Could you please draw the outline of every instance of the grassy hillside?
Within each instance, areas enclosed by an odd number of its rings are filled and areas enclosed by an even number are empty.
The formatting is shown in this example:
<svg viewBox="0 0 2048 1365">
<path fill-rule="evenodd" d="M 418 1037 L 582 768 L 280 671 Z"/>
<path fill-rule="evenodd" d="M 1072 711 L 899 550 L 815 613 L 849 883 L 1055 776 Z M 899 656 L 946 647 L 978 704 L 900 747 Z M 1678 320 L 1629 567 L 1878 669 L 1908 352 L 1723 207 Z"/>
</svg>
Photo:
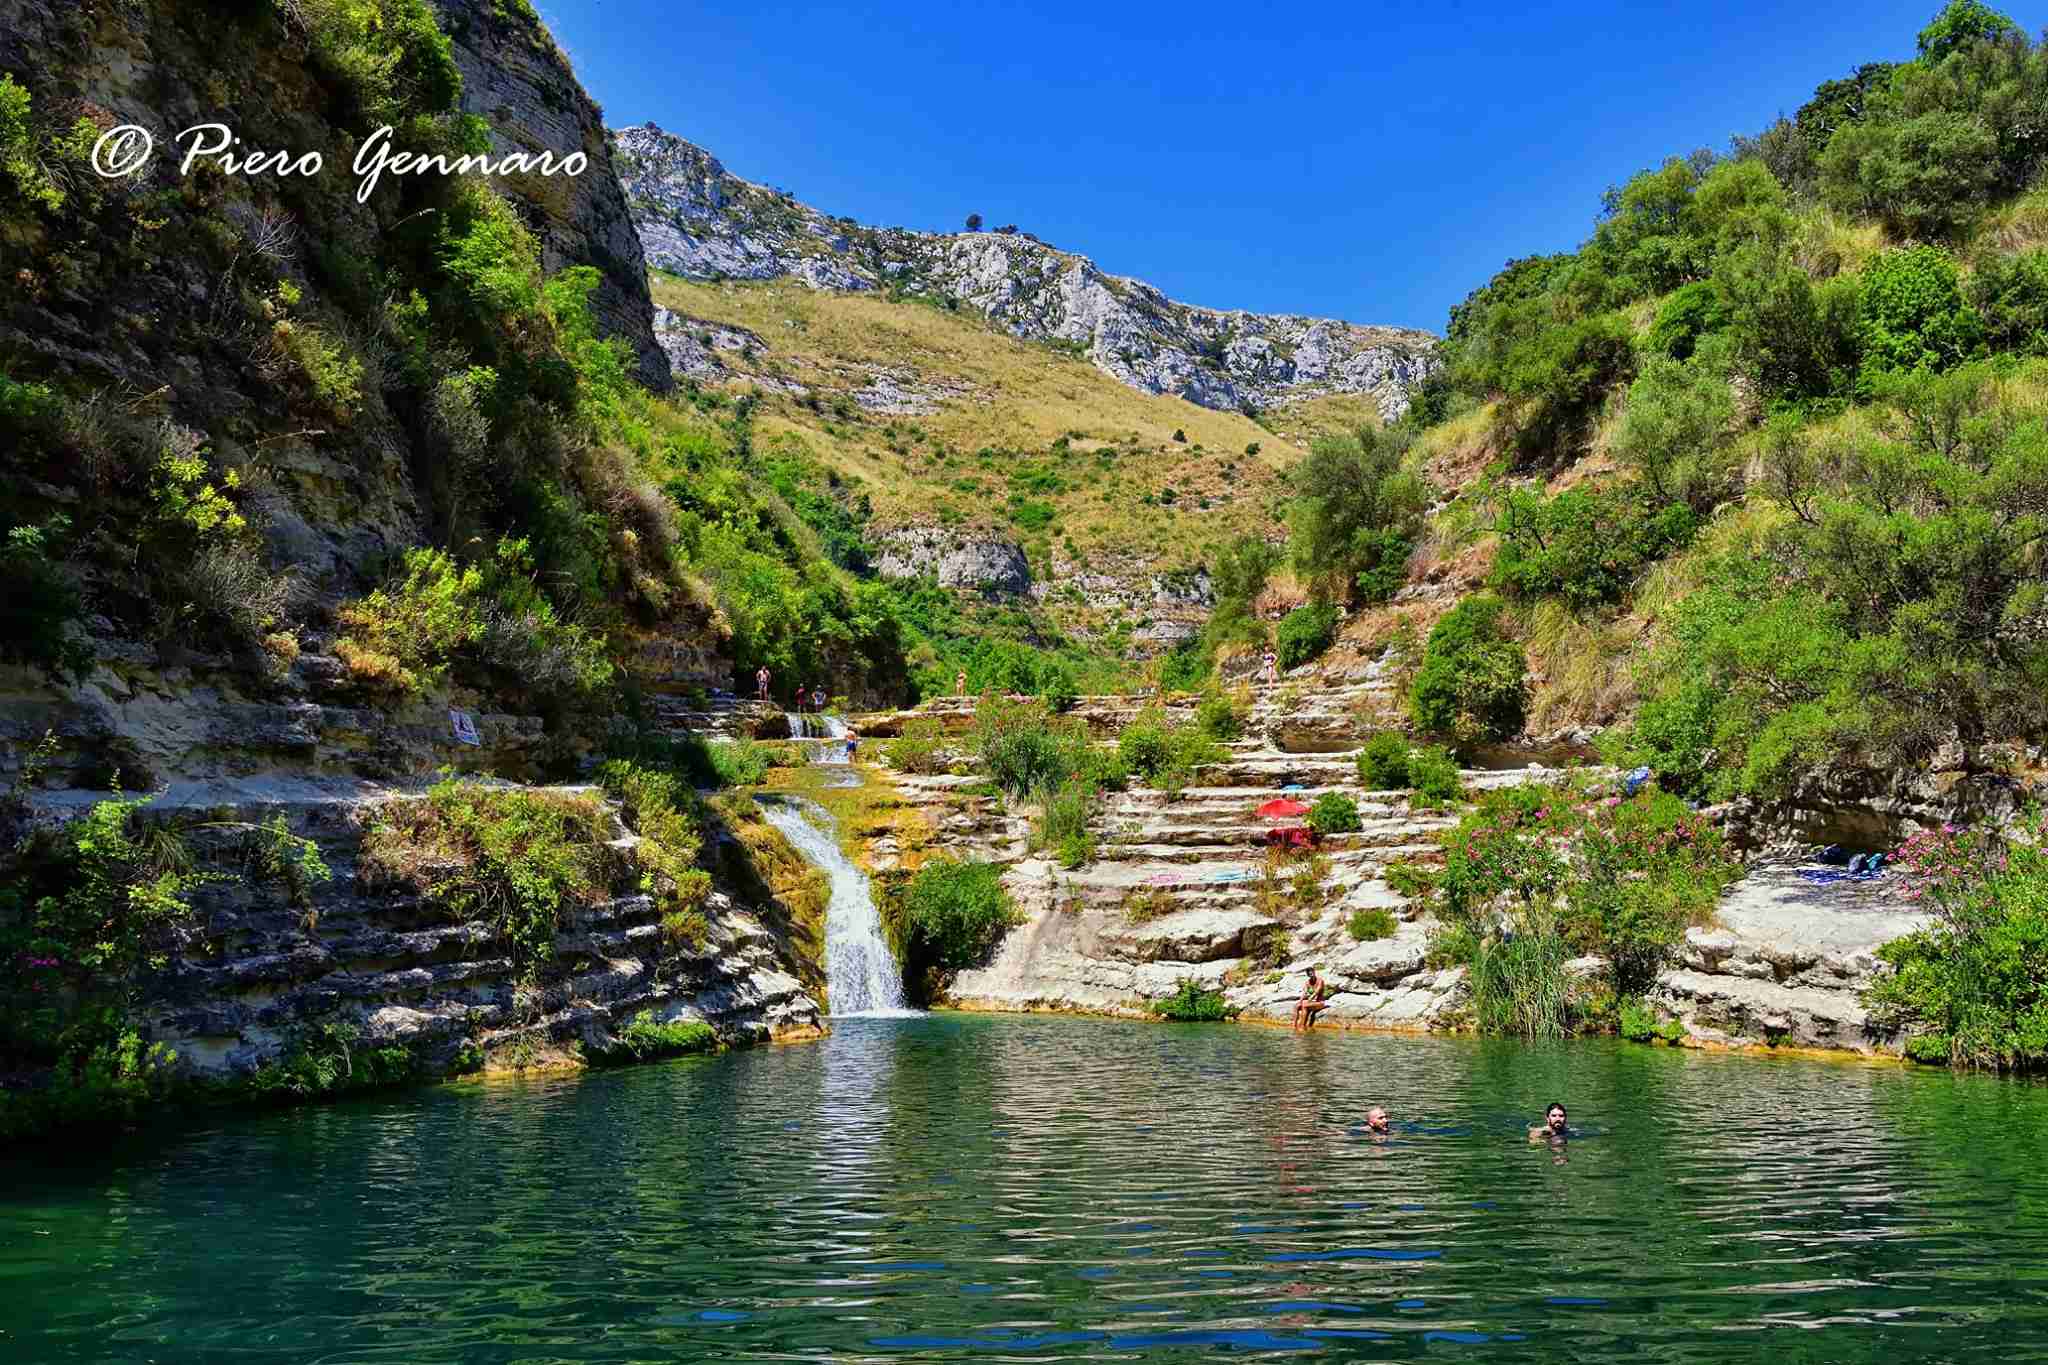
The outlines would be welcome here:
<svg viewBox="0 0 2048 1365">
<path fill-rule="evenodd" d="M 1609 725 L 1609 752 L 1692 794 L 1783 795 L 1822 769 L 2024 768 L 2024 746 L 2048 733 L 2048 435 L 2048 211 L 2048 149 L 2037 136 L 2048 51 L 1985 6 L 1957 0 L 1920 34 L 1915 61 L 1872 64 L 1820 87 L 1805 107 L 1726 151 L 1676 156 L 1608 192 L 1586 244 L 1572 252 L 1514 260 L 1451 312 L 1444 366 L 1396 430 L 1359 433 L 1364 459 L 1426 481 L 1434 507 L 1418 527 L 1383 509 L 1331 507 L 1338 522 L 1385 529 L 1413 548 L 1397 602 L 1379 606 L 1359 584 L 1363 539 L 1291 543 L 1295 571 L 1353 605 L 1343 656 L 1399 650 L 1416 675 L 1415 719 L 1467 741 L 1580 724 Z"/>
<path fill-rule="evenodd" d="M 1056 546 L 1064 558 L 1107 567 L 1134 560 L 1162 570 L 1199 564 L 1206 544 L 1241 532 L 1274 533 L 1281 473 L 1302 455 L 1302 448 L 1240 414 L 1211 411 L 1175 397 L 1141 394 L 1050 345 L 1019 341 L 974 315 L 908 299 L 817 292 L 791 281 L 709 284 L 656 275 L 655 302 L 695 321 L 744 328 L 761 340 L 756 350 L 715 352 L 731 374 L 708 383 L 737 391 L 761 387 L 755 420 L 763 438 L 792 437 L 871 505 L 874 528 L 933 523 L 989 529 L 1025 544 L 1036 569 L 1046 569 Z M 935 395 L 938 410 L 918 416 L 867 411 L 855 397 L 880 374 Z"/>
</svg>

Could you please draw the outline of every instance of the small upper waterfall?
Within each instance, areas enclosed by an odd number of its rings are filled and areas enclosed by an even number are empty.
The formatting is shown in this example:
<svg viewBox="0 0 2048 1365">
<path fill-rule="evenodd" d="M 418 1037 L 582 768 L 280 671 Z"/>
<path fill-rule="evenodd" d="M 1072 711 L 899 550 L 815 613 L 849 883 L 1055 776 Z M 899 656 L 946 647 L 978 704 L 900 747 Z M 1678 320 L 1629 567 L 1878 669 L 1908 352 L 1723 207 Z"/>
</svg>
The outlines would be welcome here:
<svg viewBox="0 0 2048 1365">
<path fill-rule="evenodd" d="M 832 1017 L 915 1014 L 906 1007 L 899 968 L 885 938 L 868 875 L 845 856 L 838 844 L 831 815 L 818 804 L 797 797 L 762 801 L 764 817 L 781 832 L 804 859 L 826 872 L 830 885 L 825 946 L 828 1010 Z"/>
<path fill-rule="evenodd" d="M 847 725 L 838 718 L 828 715 L 798 711 L 786 713 L 792 738 L 804 743 L 807 760 L 813 763 L 849 763 L 850 759 L 846 743 Z"/>
</svg>

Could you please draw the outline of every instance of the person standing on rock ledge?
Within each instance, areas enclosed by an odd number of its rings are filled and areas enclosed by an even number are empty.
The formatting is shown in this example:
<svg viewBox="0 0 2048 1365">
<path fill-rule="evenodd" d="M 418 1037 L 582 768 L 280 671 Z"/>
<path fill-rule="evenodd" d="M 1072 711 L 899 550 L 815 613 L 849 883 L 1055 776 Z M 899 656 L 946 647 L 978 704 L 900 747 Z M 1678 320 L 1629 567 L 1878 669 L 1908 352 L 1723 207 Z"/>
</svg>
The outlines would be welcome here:
<svg viewBox="0 0 2048 1365">
<path fill-rule="evenodd" d="M 967 672 L 962 668 L 956 675 L 956 695 L 960 698 L 964 699 L 967 693 Z"/>
<path fill-rule="evenodd" d="M 1272 648 L 1268 647 L 1263 654 L 1262 663 L 1262 678 L 1269 683 L 1278 683 L 1278 673 L 1277 656 Z"/>
<path fill-rule="evenodd" d="M 770 671 L 765 665 L 757 670 L 756 678 L 758 699 L 763 702 L 769 701 Z"/>
</svg>

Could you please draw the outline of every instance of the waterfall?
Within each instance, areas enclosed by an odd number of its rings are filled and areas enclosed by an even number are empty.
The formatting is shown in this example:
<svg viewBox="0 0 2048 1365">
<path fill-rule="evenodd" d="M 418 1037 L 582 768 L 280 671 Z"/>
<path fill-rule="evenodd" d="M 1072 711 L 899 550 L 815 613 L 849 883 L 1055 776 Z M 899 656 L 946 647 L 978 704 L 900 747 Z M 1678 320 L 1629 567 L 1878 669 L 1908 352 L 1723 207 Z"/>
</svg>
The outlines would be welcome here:
<svg viewBox="0 0 2048 1365">
<path fill-rule="evenodd" d="M 836 717 L 811 713 L 786 713 L 791 737 L 804 742 L 804 749 L 808 762 L 845 764 L 851 762 L 845 740 L 848 726 Z"/>
<path fill-rule="evenodd" d="M 828 1007 L 832 1017 L 915 1015 L 906 1008 L 899 968 L 887 944 L 868 876 L 844 855 L 838 844 L 831 815 L 818 804 L 797 797 L 762 801 L 763 814 L 806 860 L 826 873 L 830 886 L 825 938 Z"/>
</svg>

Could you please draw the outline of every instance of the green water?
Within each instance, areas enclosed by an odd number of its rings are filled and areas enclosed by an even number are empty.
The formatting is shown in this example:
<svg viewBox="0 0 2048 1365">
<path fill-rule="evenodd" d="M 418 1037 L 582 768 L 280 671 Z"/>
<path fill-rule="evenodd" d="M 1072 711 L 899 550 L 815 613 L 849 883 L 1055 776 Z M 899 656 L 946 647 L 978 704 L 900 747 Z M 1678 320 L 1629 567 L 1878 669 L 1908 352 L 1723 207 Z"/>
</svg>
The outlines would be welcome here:
<svg viewBox="0 0 2048 1365">
<path fill-rule="evenodd" d="M 1717 1056 L 1585 1043 L 1549 1047 L 1071 1020 L 946 1016 L 843 1022 L 829 1041 L 566 1079 L 459 1087 L 230 1121 L 130 1142 L 110 1154 L 0 1164 L 0 1361 L 321 1362 L 1280 1358 L 1838 1362 L 2048 1359 L 2048 1089 L 1890 1068 Z M 1582 1133 L 1561 1152 L 1528 1143 L 1524 1126 L 1556 1096 Z M 1356 1122 L 1375 1100 L 1393 1108 L 1394 1140 L 1370 1141 Z"/>
</svg>

